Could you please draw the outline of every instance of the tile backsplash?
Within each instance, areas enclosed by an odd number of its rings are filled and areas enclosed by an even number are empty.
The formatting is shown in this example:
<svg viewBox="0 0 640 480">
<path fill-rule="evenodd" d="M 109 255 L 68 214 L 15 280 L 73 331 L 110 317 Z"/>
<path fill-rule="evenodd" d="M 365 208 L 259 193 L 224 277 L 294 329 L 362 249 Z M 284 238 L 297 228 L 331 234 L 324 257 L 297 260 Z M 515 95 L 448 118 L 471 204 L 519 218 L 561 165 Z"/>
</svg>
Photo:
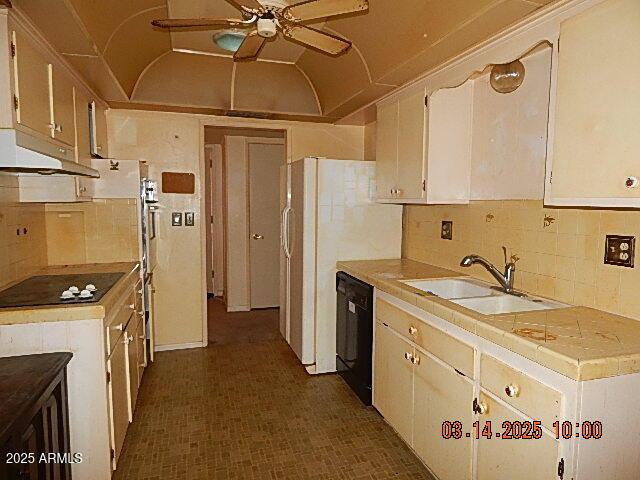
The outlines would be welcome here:
<svg viewBox="0 0 640 480">
<path fill-rule="evenodd" d="M 518 256 L 515 284 L 518 289 L 572 304 L 592 307 L 640 320 L 640 259 L 636 259 L 636 268 L 628 268 L 604 264 L 604 245 L 606 235 L 632 235 L 640 238 L 640 211 L 585 209 L 562 209 L 544 208 L 542 201 L 477 201 L 468 205 L 450 206 L 406 206 L 404 211 L 403 250 L 404 257 L 463 272 L 474 277 L 495 282 L 481 266 L 460 267 L 459 262 L 467 254 L 474 253 L 484 256 L 497 266 L 504 266 L 503 245 L 508 248 L 509 256 Z M 440 239 L 441 223 L 445 219 L 453 222 L 453 240 Z"/>
<path fill-rule="evenodd" d="M 139 259 L 138 222 L 138 205 L 136 199 L 95 199 L 90 203 L 46 204 L 46 223 L 47 237 L 46 241 L 49 265 L 114 262 L 133 261 Z"/>
<path fill-rule="evenodd" d="M 33 273 L 47 264 L 47 256 L 45 234 L 45 219 L 44 204 L 18 204 L 18 180 L 16 176 L 0 174 L 0 288 L 6 285 Z"/>
</svg>

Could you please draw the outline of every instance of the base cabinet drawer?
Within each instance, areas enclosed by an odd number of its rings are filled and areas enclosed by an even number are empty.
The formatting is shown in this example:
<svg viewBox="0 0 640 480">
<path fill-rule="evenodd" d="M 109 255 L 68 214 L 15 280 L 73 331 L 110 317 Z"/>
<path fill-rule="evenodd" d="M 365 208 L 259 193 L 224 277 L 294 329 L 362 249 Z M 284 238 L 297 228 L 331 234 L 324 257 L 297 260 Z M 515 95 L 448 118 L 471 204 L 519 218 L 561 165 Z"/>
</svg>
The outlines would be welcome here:
<svg viewBox="0 0 640 480">
<path fill-rule="evenodd" d="M 478 415 L 476 420 L 480 421 L 480 430 L 491 421 L 492 438 L 481 437 L 478 442 L 477 475 L 477 480 L 549 480 L 558 479 L 558 454 L 559 442 L 544 432 L 540 439 L 510 439 L 496 438 L 496 433 L 504 434 L 503 422 L 531 421 L 515 413 L 506 406 L 486 395 L 480 394 L 480 402 L 485 409 L 485 413 Z"/>
<path fill-rule="evenodd" d="M 484 353 L 481 357 L 481 365 L 480 382 L 482 387 L 495 395 L 508 404 L 535 420 L 541 421 L 544 426 L 551 430 L 554 422 L 559 419 L 562 397 L 561 393 L 543 384 L 529 376 Z"/>
<path fill-rule="evenodd" d="M 394 306 L 383 300 L 376 300 L 376 317 L 402 336 L 426 350 L 470 378 L 474 378 L 474 362 L 475 352 L 472 347 L 456 339 L 442 331 L 427 324 L 418 318 L 401 309 Z"/>
</svg>

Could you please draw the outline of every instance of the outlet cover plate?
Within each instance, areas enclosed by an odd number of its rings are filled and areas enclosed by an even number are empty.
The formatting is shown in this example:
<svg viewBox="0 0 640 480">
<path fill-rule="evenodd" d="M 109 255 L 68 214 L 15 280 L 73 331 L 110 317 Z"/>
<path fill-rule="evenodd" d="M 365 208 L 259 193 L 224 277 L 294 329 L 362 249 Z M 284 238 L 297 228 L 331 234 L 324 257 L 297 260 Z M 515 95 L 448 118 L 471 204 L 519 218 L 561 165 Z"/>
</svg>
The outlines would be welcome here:
<svg viewBox="0 0 640 480">
<path fill-rule="evenodd" d="M 441 234 L 441 238 L 447 240 L 452 240 L 453 234 L 453 222 L 451 221 L 442 221 Z"/>
<path fill-rule="evenodd" d="M 605 252 L 604 263 L 606 264 L 634 268 L 635 244 L 635 237 L 631 236 L 607 235 L 605 245 Z"/>
<path fill-rule="evenodd" d="M 172 226 L 176 226 L 177 227 L 182 226 L 182 213 L 180 212 L 172 212 L 171 216 L 172 222 Z"/>
</svg>

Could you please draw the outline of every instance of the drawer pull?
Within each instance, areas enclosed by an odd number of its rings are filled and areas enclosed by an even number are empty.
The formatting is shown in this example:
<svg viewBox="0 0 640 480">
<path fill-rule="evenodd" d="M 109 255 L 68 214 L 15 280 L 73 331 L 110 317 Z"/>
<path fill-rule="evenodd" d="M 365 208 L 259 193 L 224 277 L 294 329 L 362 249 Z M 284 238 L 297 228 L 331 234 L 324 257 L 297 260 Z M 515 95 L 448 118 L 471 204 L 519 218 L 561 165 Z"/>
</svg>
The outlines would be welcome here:
<svg viewBox="0 0 640 480">
<path fill-rule="evenodd" d="M 419 365 L 420 363 L 420 357 L 413 357 L 411 360 L 411 362 L 415 365 Z"/>
<path fill-rule="evenodd" d="M 413 355 L 410 353 L 405 351 L 404 358 L 409 361 L 413 361 Z"/>
<path fill-rule="evenodd" d="M 122 323 L 119 324 L 112 327 L 115 330 L 123 331 L 124 327 L 124 324 Z"/>
<path fill-rule="evenodd" d="M 418 329 L 414 326 L 410 326 L 408 330 L 410 335 L 415 335 L 417 333 Z"/>
<path fill-rule="evenodd" d="M 488 413 L 488 406 L 483 402 L 478 402 L 477 398 L 476 397 L 473 401 L 473 412 L 476 414 L 483 415 L 487 413 Z"/>
<path fill-rule="evenodd" d="M 520 393 L 520 388 L 516 385 L 510 384 L 505 387 L 505 393 L 508 397 L 513 398 L 518 397 Z"/>
</svg>

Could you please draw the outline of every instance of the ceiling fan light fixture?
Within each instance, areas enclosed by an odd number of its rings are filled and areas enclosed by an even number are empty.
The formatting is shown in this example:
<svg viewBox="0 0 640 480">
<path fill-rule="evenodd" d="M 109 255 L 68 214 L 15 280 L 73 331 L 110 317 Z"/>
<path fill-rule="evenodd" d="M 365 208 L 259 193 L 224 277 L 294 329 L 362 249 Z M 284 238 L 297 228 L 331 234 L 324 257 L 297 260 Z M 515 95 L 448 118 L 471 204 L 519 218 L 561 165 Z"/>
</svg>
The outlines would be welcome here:
<svg viewBox="0 0 640 480">
<path fill-rule="evenodd" d="M 227 51 L 236 53 L 246 37 L 246 34 L 242 32 L 232 31 L 225 31 L 214 34 L 213 39 L 214 43 L 220 48 Z"/>
</svg>

